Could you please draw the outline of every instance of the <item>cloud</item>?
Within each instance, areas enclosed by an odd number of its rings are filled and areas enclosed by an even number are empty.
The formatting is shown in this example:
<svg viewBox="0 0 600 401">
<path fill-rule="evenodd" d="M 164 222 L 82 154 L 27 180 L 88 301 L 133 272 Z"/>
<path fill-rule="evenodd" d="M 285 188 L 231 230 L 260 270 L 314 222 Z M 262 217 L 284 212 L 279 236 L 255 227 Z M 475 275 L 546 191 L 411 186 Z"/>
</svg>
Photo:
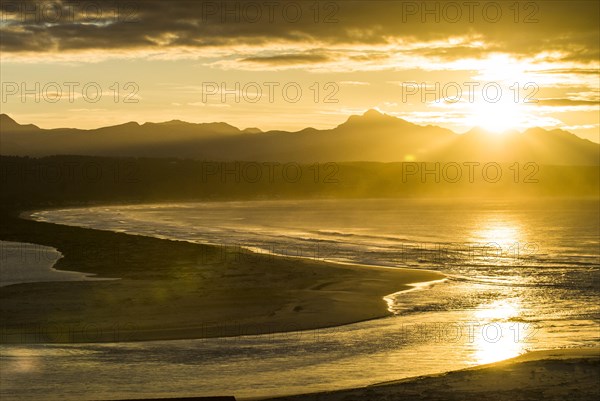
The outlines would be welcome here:
<svg viewBox="0 0 600 401">
<path fill-rule="evenodd" d="M 330 56 L 323 54 L 278 54 L 280 55 L 248 57 L 241 60 L 243 62 L 247 62 L 277 66 L 278 65 L 297 65 L 302 64 L 323 63 L 331 60 Z"/>
<path fill-rule="evenodd" d="M 369 86 L 370 84 L 369 82 L 359 81 L 341 81 L 338 83 L 342 85 L 355 86 Z"/>
<path fill-rule="evenodd" d="M 561 125 L 560 128 L 564 130 L 593 130 L 591 129 L 597 130 L 600 126 L 600 124 L 584 124 L 582 125 Z"/>
<path fill-rule="evenodd" d="M 330 56 L 322 54 L 304 55 L 290 52 L 289 48 L 335 48 L 348 50 L 368 46 L 375 48 L 396 45 L 421 56 L 449 60 L 466 57 L 480 58 L 491 52 L 503 52 L 519 56 L 530 56 L 543 50 L 566 62 L 597 63 L 599 55 L 598 23 L 599 3 L 591 1 L 518 2 L 519 13 L 507 2 L 440 2 L 370 1 L 350 1 L 312 2 L 280 0 L 276 2 L 212 1 L 193 2 L 188 0 L 116 2 L 112 0 L 96 0 L 90 8 L 87 2 L 21 0 L 2 2 L 0 32 L 2 39 L 0 46 L 4 59 L 19 54 L 33 57 L 44 53 L 59 54 L 93 51 L 101 53 L 122 55 L 126 51 L 141 54 L 163 53 L 199 57 L 192 49 L 220 48 L 230 55 L 237 55 L 240 47 L 259 47 L 278 43 L 286 46 L 287 50 L 266 56 L 252 54 L 242 58 L 246 62 L 269 66 L 300 65 L 326 62 Z M 467 42 L 451 43 L 447 46 L 410 50 L 415 43 L 431 43 L 456 36 L 457 32 L 474 38 Z M 350 55 L 354 63 L 371 62 L 375 59 L 385 62 L 386 54 Z M 428 14 L 426 7 L 434 10 Z M 465 4 L 474 4 L 472 9 Z"/>
<path fill-rule="evenodd" d="M 596 75 L 600 74 L 600 69 L 594 69 L 572 68 L 565 68 L 563 69 L 556 69 L 542 70 L 536 71 L 539 73 L 552 74 L 556 74 L 589 75 Z"/>
<path fill-rule="evenodd" d="M 600 100 L 587 100 L 564 98 L 548 98 L 546 99 L 539 99 L 537 103 L 542 106 L 593 106 L 600 105 Z"/>
</svg>

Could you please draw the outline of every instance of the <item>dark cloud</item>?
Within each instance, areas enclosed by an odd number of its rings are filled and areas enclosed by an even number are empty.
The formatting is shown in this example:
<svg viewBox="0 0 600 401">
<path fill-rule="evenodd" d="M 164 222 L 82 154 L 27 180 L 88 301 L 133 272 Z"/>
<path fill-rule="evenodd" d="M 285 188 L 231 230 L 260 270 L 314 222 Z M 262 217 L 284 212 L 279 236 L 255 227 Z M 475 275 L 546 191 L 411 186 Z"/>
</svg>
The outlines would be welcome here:
<svg viewBox="0 0 600 401">
<path fill-rule="evenodd" d="M 566 74 L 587 75 L 596 75 L 600 74 L 600 70 L 598 69 L 588 69 L 574 68 L 571 68 L 567 69 L 561 69 L 541 70 L 537 71 L 538 73 L 553 74 Z"/>
<path fill-rule="evenodd" d="M 386 53 L 376 52 L 366 52 L 366 54 L 356 55 L 350 56 L 350 59 L 356 61 L 362 62 L 377 61 L 385 60 L 390 58 L 390 54 Z"/>
<path fill-rule="evenodd" d="M 324 54 L 280 54 L 282 55 L 269 56 L 249 57 L 242 60 L 242 61 L 247 62 L 257 63 L 271 65 L 284 65 L 305 64 L 325 62 L 330 60 L 330 57 Z"/>
<path fill-rule="evenodd" d="M 296 42 L 308 47 L 336 46 L 364 44 L 417 43 L 446 40 L 450 37 L 467 36 L 484 43 L 487 47 L 478 47 L 463 43 L 417 51 L 422 55 L 450 59 L 483 56 L 486 52 L 499 51 L 522 55 L 534 54 L 541 51 L 560 52 L 565 61 L 592 62 L 598 60 L 600 47 L 598 21 L 599 1 L 553 1 L 519 2 L 519 14 L 509 7 L 514 2 L 475 2 L 472 10 L 465 6 L 466 2 L 380 1 L 332 1 L 322 2 L 281 0 L 272 2 L 252 1 L 160 1 L 150 0 L 126 1 L 102 0 L 73 2 L 45 0 L 41 1 L 17 1 L 3 0 L 1 4 L 0 47 L 2 52 L 13 53 L 26 51 L 43 52 L 63 52 L 83 50 L 158 49 L 181 46 L 193 47 L 222 46 L 235 50 L 235 45 L 262 45 L 279 41 Z M 295 61 L 301 63 L 314 62 L 317 56 L 299 57 L 284 54 L 267 58 L 249 57 L 246 61 L 278 64 Z"/>
<path fill-rule="evenodd" d="M 539 99 L 537 103 L 543 106 L 595 106 L 600 105 L 600 100 L 585 100 L 565 98 L 548 98 L 546 99 Z"/>
<path fill-rule="evenodd" d="M 434 47 L 415 49 L 409 51 L 406 53 L 426 57 L 433 57 L 451 61 L 467 58 L 481 58 L 490 53 L 490 52 L 499 51 L 502 49 L 495 47 L 474 47 L 457 45 L 452 47 Z"/>
</svg>

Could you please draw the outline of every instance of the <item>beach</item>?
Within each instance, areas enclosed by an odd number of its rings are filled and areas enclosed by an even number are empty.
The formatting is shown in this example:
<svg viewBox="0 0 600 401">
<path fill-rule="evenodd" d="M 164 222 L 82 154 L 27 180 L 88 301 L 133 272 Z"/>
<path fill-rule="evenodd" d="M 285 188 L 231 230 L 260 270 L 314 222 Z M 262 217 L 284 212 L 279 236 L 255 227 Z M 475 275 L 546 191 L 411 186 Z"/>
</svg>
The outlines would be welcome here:
<svg viewBox="0 0 600 401">
<path fill-rule="evenodd" d="M 347 401 L 372 400 L 384 401 L 407 400 L 477 400 L 500 401 L 537 400 L 561 400 L 580 401 L 596 399 L 600 396 L 600 348 L 586 348 L 537 351 L 527 353 L 518 357 L 495 363 L 447 373 L 406 379 L 400 381 L 384 383 L 354 389 L 275 398 L 268 398 L 272 401 Z"/>
<path fill-rule="evenodd" d="M 153 211 L 152 226 L 138 214 L 122 214 L 117 221 L 109 215 L 97 221 L 125 225 L 124 215 L 135 217 L 139 234 L 118 232 L 118 227 L 90 228 L 22 219 L 18 212 L 4 214 L 1 240 L 49 246 L 63 255 L 52 268 L 108 280 L 37 282 L 0 287 L 0 312 L 4 318 L 0 339 L 5 366 L 1 393 L 10 399 L 35 400 L 43 393 L 47 399 L 82 399 L 92 385 L 95 399 L 128 398 L 132 381 L 144 389 L 135 393 L 138 398 L 226 395 L 255 400 L 278 396 L 288 400 L 487 399 L 539 399 L 541 393 L 548 399 L 589 399 L 596 389 L 593 380 L 598 374 L 597 351 L 526 352 L 531 349 L 571 346 L 573 336 L 590 337 L 586 328 L 573 321 L 568 340 L 547 331 L 514 331 L 532 326 L 514 319 L 517 315 L 511 304 L 488 300 L 476 311 L 428 308 L 422 306 L 449 299 L 445 290 L 456 278 L 424 269 L 391 268 L 327 262 L 320 256 L 287 257 L 241 247 L 205 245 L 191 242 L 201 226 L 215 229 L 216 224 L 203 224 L 184 208 L 178 213 L 189 225 L 188 235 L 173 217 Z M 49 381 L 73 390 L 71 398 L 46 393 Z M 326 229 L 321 234 L 347 239 L 346 231 Z M 524 356 L 495 365 L 483 364 L 528 352 Z M 382 231 L 383 241 L 393 241 L 393 233 Z M 297 232 L 294 241 L 305 241 L 306 232 Z M 315 217 L 322 221 L 331 211 L 326 209 Z M 167 385 L 161 381 L 166 374 L 174 378 Z M 466 294 L 461 286 L 456 293 L 468 301 Z M 415 229 L 399 223 L 403 233 Z M 341 243 L 335 243 L 339 254 L 345 255 Z M 502 332 L 502 339 L 494 338 L 496 328 Z M 425 283 L 433 287 L 413 292 Z M 23 387 L 34 381 L 40 385 Z"/>
<path fill-rule="evenodd" d="M 64 255 L 53 267 L 58 270 L 92 273 L 98 278 L 110 278 L 115 280 L 90 282 L 80 281 L 18 284 L 0 288 L 0 312 L 3 318 L 1 342 L 6 343 L 68 343 L 163 340 L 237 336 L 313 329 L 342 325 L 390 315 L 384 296 L 412 288 L 411 284 L 443 279 L 444 275 L 430 271 L 335 264 L 318 260 L 278 257 L 234 249 L 37 222 L 20 219 L 15 214 L 4 217 L 2 240 L 26 242 L 54 247 Z"/>
</svg>

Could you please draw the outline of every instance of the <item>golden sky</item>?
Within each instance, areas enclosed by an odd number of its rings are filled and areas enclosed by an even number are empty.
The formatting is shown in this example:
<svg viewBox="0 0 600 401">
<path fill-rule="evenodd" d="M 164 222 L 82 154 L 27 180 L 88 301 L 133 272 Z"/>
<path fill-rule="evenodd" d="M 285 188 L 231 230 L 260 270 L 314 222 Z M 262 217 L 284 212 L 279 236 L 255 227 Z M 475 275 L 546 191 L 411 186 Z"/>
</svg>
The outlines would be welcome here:
<svg viewBox="0 0 600 401">
<path fill-rule="evenodd" d="M 78 1 L 1 1 L 1 52 L 2 110 L 21 123 L 34 123 L 45 128 L 70 126 L 89 128 L 134 121 L 163 121 L 177 119 L 193 122 L 225 121 L 241 128 L 298 130 L 308 126 L 325 129 L 342 123 L 348 115 L 374 108 L 419 124 L 435 124 L 463 133 L 476 125 L 498 131 L 535 126 L 564 129 L 599 143 L 600 71 L 599 1 L 301 1 Z"/>
</svg>

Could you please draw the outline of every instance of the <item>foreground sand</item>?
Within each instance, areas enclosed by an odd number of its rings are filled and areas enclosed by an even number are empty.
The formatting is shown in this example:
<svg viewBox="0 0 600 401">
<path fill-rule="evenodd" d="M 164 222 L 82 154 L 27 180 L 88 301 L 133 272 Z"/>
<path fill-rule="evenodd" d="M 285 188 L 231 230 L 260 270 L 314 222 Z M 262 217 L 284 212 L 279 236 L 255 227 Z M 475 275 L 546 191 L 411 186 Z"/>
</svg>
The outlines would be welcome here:
<svg viewBox="0 0 600 401">
<path fill-rule="evenodd" d="M 587 348 L 529 352 L 519 357 L 496 363 L 438 375 L 426 376 L 354 389 L 294 396 L 268 399 L 274 401 L 345 401 L 448 400 L 475 400 L 498 401 L 541 400 L 567 400 L 572 401 L 600 399 L 600 348 Z"/>
<path fill-rule="evenodd" d="M 384 295 L 411 288 L 407 284 L 442 279 L 442 275 L 429 271 L 337 265 L 315 260 L 282 258 L 202 245 L 22 220 L 11 214 L 3 217 L 0 239 L 53 246 L 65 255 L 56 265 L 56 269 L 93 273 L 106 278 L 120 278 L 113 281 L 33 283 L 12 285 L 0 288 L 0 314 L 2 318 L 0 343 L 51 343 L 160 340 L 229 336 L 322 328 L 366 320 L 388 315 Z"/>
</svg>

